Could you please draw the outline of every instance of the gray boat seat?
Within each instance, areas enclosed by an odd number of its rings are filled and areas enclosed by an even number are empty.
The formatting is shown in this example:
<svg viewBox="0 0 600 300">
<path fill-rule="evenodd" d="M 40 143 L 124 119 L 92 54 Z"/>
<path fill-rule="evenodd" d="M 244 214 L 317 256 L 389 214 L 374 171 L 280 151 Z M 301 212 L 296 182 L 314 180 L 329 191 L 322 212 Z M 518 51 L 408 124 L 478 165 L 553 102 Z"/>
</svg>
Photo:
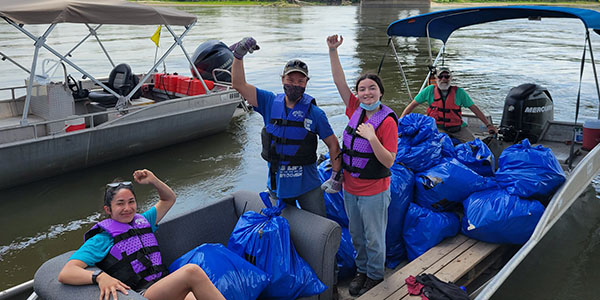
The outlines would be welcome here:
<svg viewBox="0 0 600 300">
<path fill-rule="evenodd" d="M 139 83 L 138 78 L 133 74 L 129 65 L 124 63 L 116 66 L 110 73 L 108 82 L 106 84 L 108 87 L 119 94 L 124 96 L 130 93 L 133 88 Z M 117 97 L 106 91 L 100 92 L 90 92 L 88 97 L 91 101 L 96 102 L 105 107 L 112 107 L 117 103 L 118 99 Z M 132 96 L 132 99 L 136 99 L 140 97 L 141 93 L 141 88 Z"/>
</svg>

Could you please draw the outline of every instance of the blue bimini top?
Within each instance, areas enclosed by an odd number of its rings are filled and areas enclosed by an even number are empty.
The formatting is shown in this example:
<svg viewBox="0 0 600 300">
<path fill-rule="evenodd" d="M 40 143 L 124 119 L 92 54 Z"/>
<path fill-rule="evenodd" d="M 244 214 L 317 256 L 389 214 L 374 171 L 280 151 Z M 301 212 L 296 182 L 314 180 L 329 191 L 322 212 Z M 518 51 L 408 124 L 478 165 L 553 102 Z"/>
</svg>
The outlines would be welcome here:
<svg viewBox="0 0 600 300">
<path fill-rule="evenodd" d="M 449 37 L 454 31 L 463 27 L 495 21 L 524 18 L 536 20 L 543 18 L 577 18 L 582 21 L 586 29 L 592 29 L 598 34 L 600 34 L 600 13 L 594 10 L 577 8 L 563 7 L 537 6 L 491 6 L 489 7 L 475 7 L 446 10 L 429 13 L 407 18 L 395 21 L 388 26 L 387 31 L 387 36 L 424 37 L 428 37 L 438 39 L 445 43 Z"/>
</svg>

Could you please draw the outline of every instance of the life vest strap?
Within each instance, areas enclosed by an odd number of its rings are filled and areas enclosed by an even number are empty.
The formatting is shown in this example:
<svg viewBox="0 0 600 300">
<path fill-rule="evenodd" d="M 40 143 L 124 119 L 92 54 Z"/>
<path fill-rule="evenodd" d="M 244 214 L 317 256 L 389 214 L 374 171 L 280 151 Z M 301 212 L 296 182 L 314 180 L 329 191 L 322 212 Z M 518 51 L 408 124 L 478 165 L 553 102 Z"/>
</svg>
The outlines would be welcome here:
<svg viewBox="0 0 600 300">
<path fill-rule="evenodd" d="M 303 144 L 304 140 L 304 139 L 301 140 L 291 139 L 283 137 L 278 137 L 271 134 L 270 133 L 272 142 L 277 143 L 275 144 L 290 145 L 299 145 Z"/>
<path fill-rule="evenodd" d="M 442 122 L 447 123 L 451 121 L 451 119 L 447 118 L 440 117 L 436 118 L 437 121 L 441 121 Z"/>
<path fill-rule="evenodd" d="M 353 128 L 347 125 L 345 129 L 345 130 L 349 135 L 353 136 L 357 136 L 356 129 Z"/>
<path fill-rule="evenodd" d="M 274 162 L 271 162 L 269 170 L 270 174 L 270 178 L 271 188 L 274 192 L 275 191 L 277 190 L 277 182 L 276 178 L 277 174 L 277 171 L 279 164 Z"/>
<path fill-rule="evenodd" d="M 444 113 L 454 112 L 457 113 L 457 114 L 463 112 L 459 109 L 450 109 L 435 107 L 430 105 L 430 108 L 433 109 L 437 110 Z"/>
<path fill-rule="evenodd" d="M 342 165 L 343 169 L 352 173 L 362 173 L 360 172 L 364 169 L 363 168 L 359 168 L 354 166 L 349 165 L 344 162 L 342 162 Z"/>
<path fill-rule="evenodd" d="M 145 234 L 152 233 L 152 231 L 151 227 L 144 227 L 146 228 L 142 228 L 136 229 L 138 228 L 132 228 L 125 232 L 114 237 L 114 244 L 115 244 L 121 241 L 129 238 L 132 237 Z"/>
<path fill-rule="evenodd" d="M 92 229 L 85 233 L 84 238 L 86 241 L 91 238 L 97 234 L 98 234 L 105 230 L 102 227 L 98 226 L 93 228 Z"/>
<path fill-rule="evenodd" d="M 271 119 L 270 122 L 272 124 L 280 126 L 295 127 L 304 127 L 304 122 L 288 120 L 286 119 Z"/>
<path fill-rule="evenodd" d="M 374 153 L 370 153 L 360 152 L 355 150 L 349 149 L 344 146 L 342 148 L 342 153 L 346 154 L 352 157 L 359 158 L 375 158 L 376 160 L 376 157 Z"/>
<path fill-rule="evenodd" d="M 147 277 L 147 276 L 164 272 L 164 274 L 168 274 L 168 269 L 163 265 L 154 265 L 150 267 L 148 267 L 142 271 L 139 272 L 138 275 L 143 278 Z"/>
</svg>

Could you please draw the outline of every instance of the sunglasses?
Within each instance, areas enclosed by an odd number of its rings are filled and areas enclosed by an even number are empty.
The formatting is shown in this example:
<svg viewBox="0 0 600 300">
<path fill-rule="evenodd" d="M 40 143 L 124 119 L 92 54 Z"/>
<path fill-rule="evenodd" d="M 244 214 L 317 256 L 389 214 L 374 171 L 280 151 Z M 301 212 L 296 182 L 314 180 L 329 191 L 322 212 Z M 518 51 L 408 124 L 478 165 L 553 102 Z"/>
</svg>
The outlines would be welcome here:
<svg viewBox="0 0 600 300">
<path fill-rule="evenodd" d="M 124 181 L 122 182 L 115 182 L 107 184 L 106 186 L 109 187 L 115 188 L 121 186 L 121 185 L 126 186 L 131 186 L 132 184 L 132 182 L 128 181 Z"/>
<path fill-rule="evenodd" d="M 441 75 L 437 76 L 439 79 L 448 79 L 452 76 L 448 75 Z"/>
</svg>

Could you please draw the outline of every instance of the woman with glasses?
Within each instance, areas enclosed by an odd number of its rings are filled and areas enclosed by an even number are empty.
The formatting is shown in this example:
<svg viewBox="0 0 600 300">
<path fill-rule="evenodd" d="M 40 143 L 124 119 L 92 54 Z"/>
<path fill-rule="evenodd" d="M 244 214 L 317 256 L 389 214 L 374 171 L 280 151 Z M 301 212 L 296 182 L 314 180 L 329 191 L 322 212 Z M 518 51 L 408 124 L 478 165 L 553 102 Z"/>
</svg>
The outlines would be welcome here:
<svg viewBox="0 0 600 300">
<path fill-rule="evenodd" d="M 435 119 L 439 131 L 446 133 L 451 137 L 455 138 L 462 143 L 474 140 L 472 132 L 465 126 L 467 125 L 462 119 L 462 112 L 461 107 L 469 108 L 487 127 L 490 134 L 497 134 L 497 128 L 489 121 L 464 90 L 452 84 L 452 71 L 446 66 L 442 66 L 437 68 L 436 85 L 430 85 L 421 91 L 409 105 L 404 110 L 401 117 L 411 113 L 419 104 L 427 102 L 429 106 L 427 109 L 427 115 Z"/>
<path fill-rule="evenodd" d="M 171 299 L 225 299 L 198 265 L 189 264 L 170 274 L 162 262 L 154 232 L 158 228 L 158 224 L 175 202 L 176 196 L 172 189 L 147 169 L 134 171 L 133 175 L 134 181 L 139 184 L 150 184 L 157 190 L 160 199 L 152 208 L 141 214 L 137 214 L 137 204 L 131 181 L 117 181 L 107 184 L 104 197 L 104 211 L 110 217 L 97 223 L 85 235 L 85 242 L 71 257 L 60 273 L 58 279 L 61 283 L 75 285 L 95 284 L 99 286 L 101 299 L 117 298 L 117 291 L 127 295 L 130 288 L 150 300 Z M 89 271 L 84 268 L 95 265 L 99 267 L 101 271 Z"/>
<path fill-rule="evenodd" d="M 349 287 L 350 294 L 354 296 L 363 294 L 381 282 L 384 277 L 384 266 L 386 253 L 385 236 L 387 225 L 388 209 L 391 199 L 390 189 L 391 173 L 389 168 L 393 165 L 397 149 L 398 137 L 397 117 L 393 110 L 380 102 L 384 92 L 384 87 L 378 75 L 366 73 L 358 78 L 355 87 L 356 95 L 353 94 L 346 81 L 337 50 L 343 42 L 343 36 L 333 35 L 327 38 L 332 73 L 335 85 L 346 106 L 346 114 L 350 120 L 344 132 L 342 149 L 344 174 L 343 178 L 344 200 L 345 209 L 349 219 L 349 228 L 353 245 L 357 253 L 355 260 L 357 268 L 357 272 Z"/>
</svg>

